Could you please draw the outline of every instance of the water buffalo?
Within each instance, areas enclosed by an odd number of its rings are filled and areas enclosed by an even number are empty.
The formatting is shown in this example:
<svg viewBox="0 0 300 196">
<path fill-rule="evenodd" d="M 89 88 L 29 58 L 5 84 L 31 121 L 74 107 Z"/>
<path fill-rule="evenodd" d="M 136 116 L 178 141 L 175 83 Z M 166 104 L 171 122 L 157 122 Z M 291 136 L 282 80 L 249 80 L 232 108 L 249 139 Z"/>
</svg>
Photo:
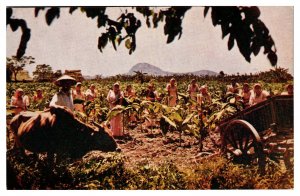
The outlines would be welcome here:
<svg viewBox="0 0 300 196">
<path fill-rule="evenodd" d="M 51 107 L 51 108 L 42 112 L 23 112 L 13 118 L 10 123 L 10 126 L 15 138 L 15 143 L 17 147 L 21 147 L 32 152 L 39 153 L 47 152 L 48 156 L 55 154 L 64 154 L 73 157 L 80 157 L 92 150 L 100 150 L 105 152 L 117 150 L 117 144 L 110 133 L 102 127 L 96 127 L 84 123 L 75 118 L 72 112 L 68 109 L 64 107 Z"/>
</svg>

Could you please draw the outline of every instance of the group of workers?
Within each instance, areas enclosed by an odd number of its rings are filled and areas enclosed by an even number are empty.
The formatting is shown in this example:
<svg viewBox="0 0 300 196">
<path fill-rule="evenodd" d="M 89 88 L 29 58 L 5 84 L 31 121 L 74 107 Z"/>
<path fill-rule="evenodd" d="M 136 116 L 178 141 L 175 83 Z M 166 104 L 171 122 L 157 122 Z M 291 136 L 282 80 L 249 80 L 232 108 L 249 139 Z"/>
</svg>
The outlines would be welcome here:
<svg viewBox="0 0 300 196">
<path fill-rule="evenodd" d="M 93 83 L 85 92 L 81 92 L 81 83 L 76 81 L 75 79 L 65 74 L 53 83 L 61 88 L 52 98 L 48 107 L 54 106 L 55 107 L 66 107 L 73 111 L 84 112 L 84 101 L 94 101 L 98 93 Z M 235 94 L 236 99 L 242 101 L 246 107 L 251 106 L 267 99 L 269 95 L 268 91 L 263 90 L 261 84 L 257 83 L 253 85 L 252 91 L 248 83 L 243 84 L 242 89 L 236 82 L 232 82 L 232 84 L 227 86 L 227 93 L 231 93 Z M 120 90 L 120 85 L 117 81 L 108 93 L 107 96 L 107 100 L 111 109 L 118 105 L 121 105 L 124 97 L 133 98 L 137 95 L 131 85 L 128 84 L 124 92 Z M 206 85 L 199 86 L 194 78 L 188 86 L 187 91 L 191 99 L 195 101 L 199 105 L 206 103 L 210 104 L 213 101 Z M 19 88 L 15 92 L 11 99 L 11 105 L 14 109 L 16 115 L 22 111 L 26 111 L 29 105 L 29 97 L 25 95 L 23 90 Z M 172 78 L 166 86 L 166 90 L 168 94 L 168 105 L 172 107 L 176 106 L 178 99 L 178 91 L 175 78 Z M 110 122 L 110 128 L 114 137 L 118 137 L 123 136 L 122 123 L 122 115 L 120 114 L 112 118 Z M 146 93 L 146 99 L 153 102 L 156 101 L 161 101 L 161 98 L 155 89 L 155 85 L 150 81 Z M 41 101 L 44 98 L 41 89 L 37 89 L 36 93 L 33 98 L 33 102 Z M 285 86 L 285 91 L 280 94 L 284 95 L 293 95 L 293 84 L 289 84 Z M 136 118 L 134 114 L 131 114 L 129 118 L 129 122 L 135 122 Z M 72 91 L 71 89 L 75 84 L 75 87 Z M 82 100 L 81 102 L 75 100 Z"/>
</svg>

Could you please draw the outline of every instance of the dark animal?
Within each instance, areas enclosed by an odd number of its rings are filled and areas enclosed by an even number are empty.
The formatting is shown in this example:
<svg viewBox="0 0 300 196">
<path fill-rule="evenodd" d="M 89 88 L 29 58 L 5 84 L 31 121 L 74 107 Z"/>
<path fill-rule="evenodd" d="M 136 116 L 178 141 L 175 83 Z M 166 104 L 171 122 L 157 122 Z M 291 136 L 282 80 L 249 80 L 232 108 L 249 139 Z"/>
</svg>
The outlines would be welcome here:
<svg viewBox="0 0 300 196">
<path fill-rule="evenodd" d="M 48 156 L 56 154 L 67 155 L 74 158 L 83 156 L 83 155 L 92 150 L 100 150 L 105 152 L 117 150 L 117 144 L 110 133 L 102 127 L 95 127 L 84 123 L 75 118 L 72 112 L 68 109 L 64 107 L 52 107 L 44 112 L 23 112 L 13 118 L 10 124 L 11 129 L 14 135 L 16 147 L 20 147 L 35 153 L 40 153 L 47 152 Z"/>
</svg>

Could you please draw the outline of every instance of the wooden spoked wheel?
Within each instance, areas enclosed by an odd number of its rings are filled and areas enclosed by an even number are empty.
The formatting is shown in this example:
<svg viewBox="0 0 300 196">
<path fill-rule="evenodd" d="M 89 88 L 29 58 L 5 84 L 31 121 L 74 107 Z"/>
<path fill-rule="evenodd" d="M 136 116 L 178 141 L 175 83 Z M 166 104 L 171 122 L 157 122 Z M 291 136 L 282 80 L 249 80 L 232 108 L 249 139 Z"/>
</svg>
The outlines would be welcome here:
<svg viewBox="0 0 300 196">
<path fill-rule="evenodd" d="M 259 165 L 260 169 L 264 170 L 265 162 L 265 157 L 263 151 L 263 145 L 261 141 L 260 137 L 256 130 L 251 124 L 244 120 L 233 120 L 226 126 L 222 133 L 222 149 L 225 154 L 232 158 L 234 162 L 238 163 L 249 164 L 253 164 L 257 163 Z"/>
</svg>

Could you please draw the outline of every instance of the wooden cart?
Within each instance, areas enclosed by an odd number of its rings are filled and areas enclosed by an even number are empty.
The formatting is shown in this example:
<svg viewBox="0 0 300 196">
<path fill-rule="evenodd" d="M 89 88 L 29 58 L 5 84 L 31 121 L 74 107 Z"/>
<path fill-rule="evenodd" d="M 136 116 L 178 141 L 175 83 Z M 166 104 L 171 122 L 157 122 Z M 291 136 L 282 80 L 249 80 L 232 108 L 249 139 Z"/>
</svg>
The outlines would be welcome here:
<svg viewBox="0 0 300 196">
<path fill-rule="evenodd" d="M 276 160 L 283 160 L 287 168 L 291 165 L 290 161 L 293 156 L 293 146 L 294 142 L 293 127 L 293 96 L 287 95 L 279 95 L 271 97 L 267 100 L 248 108 L 222 121 L 219 127 L 221 135 L 222 145 L 222 151 L 236 162 L 241 163 L 252 164 L 257 163 L 262 171 L 264 171 L 266 158 L 268 156 Z"/>
</svg>

